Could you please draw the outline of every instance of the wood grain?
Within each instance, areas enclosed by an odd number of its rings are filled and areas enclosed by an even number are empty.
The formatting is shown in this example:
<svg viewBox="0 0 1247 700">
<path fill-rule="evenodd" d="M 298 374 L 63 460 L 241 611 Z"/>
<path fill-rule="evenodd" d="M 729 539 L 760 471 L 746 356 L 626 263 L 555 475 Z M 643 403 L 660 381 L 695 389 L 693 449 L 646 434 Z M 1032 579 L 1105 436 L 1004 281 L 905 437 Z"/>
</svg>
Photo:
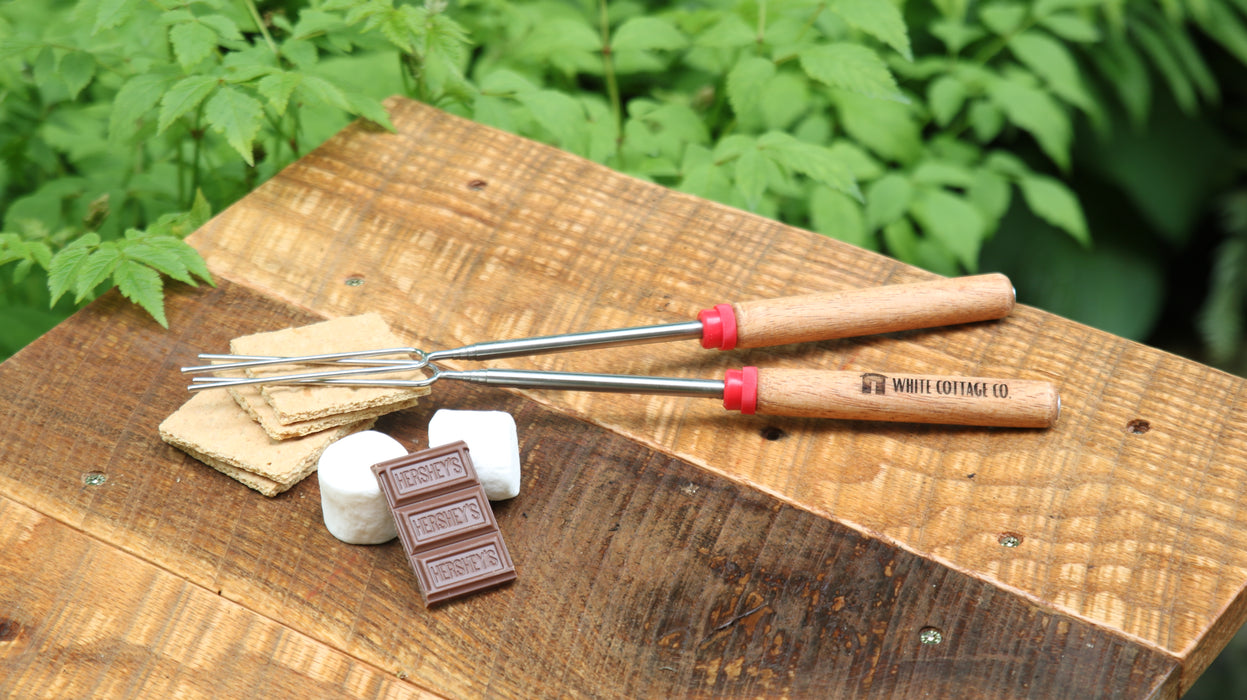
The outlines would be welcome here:
<svg viewBox="0 0 1247 700">
<path fill-rule="evenodd" d="M 1014 288 L 1006 276 L 996 273 L 958 278 L 935 280 L 771 299 L 761 299 L 733 304 L 738 326 L 739 348 L 753 348 L 830 339 L 870 335 L 999 319 L 1008 315 L 1015 307 Z"/>
<path fill-rule="evenodd" d="M 1247 406 L 1242 379 L 1021 306 L 1006 320 L 933 330 L 727 354 L 708 353 L 689 343 L 510 360 L 511 367 L 712 377 L 741 364 L 775 367 L 1012 377 L 1056 382 L 1064 403 L 1061 423 L 1053 430 L 1026 432 L 727 416 L 712 402 L 681 398 L 530 392 L 530 398 L 791 504 L 1181 659 L 1185 689 L 1243 621 L 1247 576 Z M 932 276 L 875 254 L 621 175 L 563 152 L 475 125 L 405 100 L 390 102 L 397 135 L 353 126 L 214 219 L 191 238 L 217 273 L 328 317 L 370 310 L 381 312 L 415 344 L 435 350 L 485 340 L 687 320 L 713 304 L 926 280 Z M 1018 533 L 1021 546 L 1001 547 L 1001 532 Z M 760 430 L 783 438 L 757 440 Z"/>
<path fill-rule="evenodd" d="M 393 676 L 194 584 L 0 496 L 0 580 L 7 582 L 0 589 L 0 696 L 16 698 L 181 697 L 436 698 Z"/>
<path fill-rule="evenodd" d="M 1047 381 L 994 378 L 866 373 L 846 370 L 758 369 L 757 414 L 769 416 L 800 416 L 844 419 L 1023 428 L 1049 428 L 1057 422 L 1060 404 L 1054 385 Z"/>
<path fill-rule="evenodd" d="M 1177 697 L 1179 659 L 790 505 L 615 433 L 509 393 L 467 385 L 438 386 L 438 400 L 386 417 L 380 427 L 410 444 L 423 444 L 429 416 L 438 407 L 510 410 L 518 423 L 524 469 L 521 496 L 495 509 L 520 577 L 511 586 L 426 611 L 398 543 L 369 547 L 343 545 L 323 529 L 314 479 L 269 500 L 161 443 L 154 426 L 188 397 L 176 371 L 199 350 L 255 328 L 307 324 L 314 316 L 224 280 L 220 288 L 176 293 L 167 308 L 172 330 L 165 333 L 113 291 L 0 367 L 0 629 L 0 694 L 70 696 L 405 696 L 432 690 L 449 697 L 850 697 L 869 696 L 1062 697 L 1104 687 L 1123 697 Z M 922 629 L 940 629 L 943 643 L 923 645 Z M 784 442 L 753 434 L 758 443 L 781 448 Z"/>
</svg>

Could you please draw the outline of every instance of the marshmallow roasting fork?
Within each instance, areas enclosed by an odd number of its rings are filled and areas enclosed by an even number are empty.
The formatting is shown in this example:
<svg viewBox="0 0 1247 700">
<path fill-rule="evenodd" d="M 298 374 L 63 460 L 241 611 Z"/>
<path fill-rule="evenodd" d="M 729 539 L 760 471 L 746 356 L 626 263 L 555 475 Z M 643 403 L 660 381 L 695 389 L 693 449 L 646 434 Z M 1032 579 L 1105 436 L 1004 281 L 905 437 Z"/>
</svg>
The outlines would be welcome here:
<svg viewBox="0 0 1247 700">
<path fill-rule="evenodd" d="M 190 391 L 250 384 L 304 384 L 385 387 L 425 387 L 440 379 L 455 379 L 503 387 L 658 394 L 720 398 L 726 409 L 752 414 L 1046 429 L 1055 423 L 1061 406 L 1055 387 L 1047 381 L 849 371 L 745 368 L 727 371 L 723 380 L 504 369 L 450 370 L 435 364 L 447 360 L 481 360 L 698 338 L 706 349 L 733 350 L 866 335 L 998 319 L 1008 315 L 1016 302 L 1013 287 L 1004 274 L 985 275 L 720 305 L 700 312 L 698 320 L 671 324 L 487 342 L 430 352 L 408 347 L 288 357 L 199 354 L 199 359 L 224 363 L 182 368 L 184 373 L 206 373 L 285 364 L 333 365 L 344 369 L 251 377 L 195 377 Z M 367 374 L 425 371 L 423 379 L 374 379 Z M 384 358 L 404 354 L 406 359 Z"/>
</svg>

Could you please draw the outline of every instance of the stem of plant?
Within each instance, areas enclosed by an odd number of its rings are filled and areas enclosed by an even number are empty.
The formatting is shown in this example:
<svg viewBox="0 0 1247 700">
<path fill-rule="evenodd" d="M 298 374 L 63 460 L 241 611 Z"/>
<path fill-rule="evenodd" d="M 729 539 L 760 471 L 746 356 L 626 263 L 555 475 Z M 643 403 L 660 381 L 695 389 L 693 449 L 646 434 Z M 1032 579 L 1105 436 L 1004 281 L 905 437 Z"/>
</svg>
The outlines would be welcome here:
<svg viewBox="0 0 1247 700">
<path fill-rule="evenodd" d="M 191 176 L 191 185 L 189 189 L 189 195 L 181 198 L 186 209 L 190 209 L 194 195 L 199 189 L 200 176 L 202 168 L 202 144 L 204 135 L 202 127 L 202 103 L 197 110 L 192 134 L 193 140 L 193 164 Z"/>
<path fill-rule="evenodd" d="M 264 23 L 263 19 L 259 12 L 254 0 L 244 0 L 244 3 L 256 23 L 258 29 L 271 50 L 276 55 L 280 56 L 279 50 L 268 30 Z"/>
<path fill-rule="evenodd" d="M 623 134 L 621 98 L 614 68 L 612 52 L 610 42 L 610 25 L 606 0 L 599 0 L 599 16 L 602 41 L 603 71 L 609 100 L 616 130 L 616 144 L 621 143 Z"/>
</svg>

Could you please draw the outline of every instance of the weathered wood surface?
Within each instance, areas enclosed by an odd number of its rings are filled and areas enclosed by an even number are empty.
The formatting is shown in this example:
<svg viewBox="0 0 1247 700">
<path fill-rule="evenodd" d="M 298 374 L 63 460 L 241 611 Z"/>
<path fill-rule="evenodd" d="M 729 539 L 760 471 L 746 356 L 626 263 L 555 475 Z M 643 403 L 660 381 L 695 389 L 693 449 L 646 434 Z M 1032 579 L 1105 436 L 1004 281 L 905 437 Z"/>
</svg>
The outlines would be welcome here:
<svg viewBox="0 0 1247 700">
<path fill-rule="evenodd" d="M 191 239 L 225 283 L 219 291 L 177 292 L 164 333 L 109 296 L 0 367 L 0 492 L 26 521 L 50 524 L 1 554 L 0 615 L 22 632 L 0 646 L 0 691 L 40 689 L 50 662 L 28 653 L 29 639 L 91 661 L 90 669 L 52 663 L 80 688 L 105 687 L 124 640 L 146 638 L 133 629 L 81 636 L 71 627 L 44 624 L 95 571 L 73 562 L 43 566 L 71 571 L 41 594 L 11 582 L 40 537 L 85 540 L 69 551 L 103 548 L 119 565 L 163 576 L 248 623 L 208 632 L 212 648 L 243 649 L 242 629 L 274 625 L 323 661 L 295 669 L 250 655 L 282 684 L 289 673 L 329 688 L 422 689 L 451 696 L 770 694 L 1051 696 L 1094 689 L 1123 696 L 1170 697 L 1187 688 L 1242 622 L 1247 573 L 1243 381 L 1026 307 L 1001 322 L 731 353 L 708 352 L 691 342 L 506 360 L 509 367 L 714 377 L 737 365 L 1031 378 L 1057 382 L 1065 408 L 1055 430 L 1028 431 L 743 417 L 700 399 L 537 392 L 518 395 L 443 384 L 418 409 L 396 415 L 383 426 L 415 442 L 435 407 L 500 407 L 519 413 L 525 463 L 524 493 L 498 513 L 521 578 L 513 586 L 426 614 L 394 544 L 369 549 L 340 545 L 321 528 L 314 481 L 270 502 L 160 444 L 154 426 L 186 398 L 175 368 L 243 333 L 364 311 L 379 311 L 415 344 L 432 350 L 493 339 L 686 320 L 711 304 L 926 279 L 929 275 L 876 255 L 622 176 L 564 153 L 468 123 L 411 102 L 392 102 L 397 135 L 354 125 L 208 224 Z M 115 614 L 144 621 L 160 599 L 118 597 Z M 927 625 L 944 631 L 944 644 L 923 647 L 916 636 Z M 183 679 L 196 661 L 148 648 L 149 659 L 172 657 Z M 103 486 L 84 487 L 81 474 L 96 469 L 109 477 Z"/>
<path fill-rule="evenodd" d="M 449 697 L 917 696 L 1070 698 L 1097 686 L 1131 697 L 1167 697 L 1176 692 L 1177 662 L 1166 655 L 683 462 L 608 430 L 504 392 L 465 385 L 439 387 L 439 400 L 387 417 L 378 427 L 410 443 L 423 444 L 428 420 L 437 406 L 508 410 L 517 417 L 524 467 L 522 496 L 495 509 L 520 577 L 505 588 L 426 611 L 397 541 L 370 548 L 335 541 L 320 522 L 319 494 L 313 478 L 272 500 L 254 493 L 159 441 L 154 427 L 187 397 L 174 371 L 202 347 L 242 333 L 315 320 L 305 312 L 225 281 L 220 289 L 178 294 L 168 309 L 173 331 L 165 333 L 112 293 L 0 367 L 0 466 L 0 626 L 0 696 L 34 696 L 397 697 L 429 691 Z M 928 626 L 942 631 L 944 643 L 923 646 L 919 634 Z M 105 475 L 102 485 L 83 482 L 90 473 Z"/>
</svg>

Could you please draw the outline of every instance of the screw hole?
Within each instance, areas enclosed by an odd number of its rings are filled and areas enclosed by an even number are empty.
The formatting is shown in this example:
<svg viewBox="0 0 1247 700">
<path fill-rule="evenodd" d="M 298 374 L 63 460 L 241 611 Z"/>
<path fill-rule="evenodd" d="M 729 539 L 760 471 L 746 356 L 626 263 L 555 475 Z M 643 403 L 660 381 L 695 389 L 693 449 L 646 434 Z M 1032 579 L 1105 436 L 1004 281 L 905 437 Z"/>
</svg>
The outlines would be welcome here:
<svg viewBox="0 0 1247 700">
<path fill-rule="evenodd" d="M 1150 424 L 1148 421 L 1140 419 L 1135 419 L 1128 422 L 1126 426 L 1127 432 L 1137 435 L 1141 435 L 1147 433 L 1151 428 Z"/>
<path fill-rule="evenodd" d="M 474 191 L 478 191 L 482 190 L 486 188 L 488 184 L 485 180 L 481 179 L 473 179 L 468 182 L 467 185 L 468 188 Z"/>
<path fill-rule="evenodd" d="M 104 484 L 107 480 L 107 476 L 101 472 L 89 472 L 82 474 L 82 481 L 84 485 L 91 486 L 96 486 Z"/>
<path fill-rule="evenodd" d="M 759 431 L 762 438 L 768 441 L 777 441 L 787 436 L 784 430 L 774 426 L 766 426 Z"/>
<path fill-rule="evenodd" d="M 358 275 L 354 275 L 347 278 L 344 282 L 346 286 L 351 287 L 359 287 L 363 285 L 365 281 L 363 277 Z"/>
<path fill-rule="evenodd" d="M 943 642 L 943 631 L 937 628 L 928 626 L 921 629 L 919 633 L 919 640 L 922 645 L 937 645 Z"/>
<path fill-rule="evenodd" d="M 998 541 L 1001 546 L 1008 548 L 1016 548 L 1022 543 L 1022 536 L 1012 533 L 1003 533 L 998 536 Z"/>
</svg>

